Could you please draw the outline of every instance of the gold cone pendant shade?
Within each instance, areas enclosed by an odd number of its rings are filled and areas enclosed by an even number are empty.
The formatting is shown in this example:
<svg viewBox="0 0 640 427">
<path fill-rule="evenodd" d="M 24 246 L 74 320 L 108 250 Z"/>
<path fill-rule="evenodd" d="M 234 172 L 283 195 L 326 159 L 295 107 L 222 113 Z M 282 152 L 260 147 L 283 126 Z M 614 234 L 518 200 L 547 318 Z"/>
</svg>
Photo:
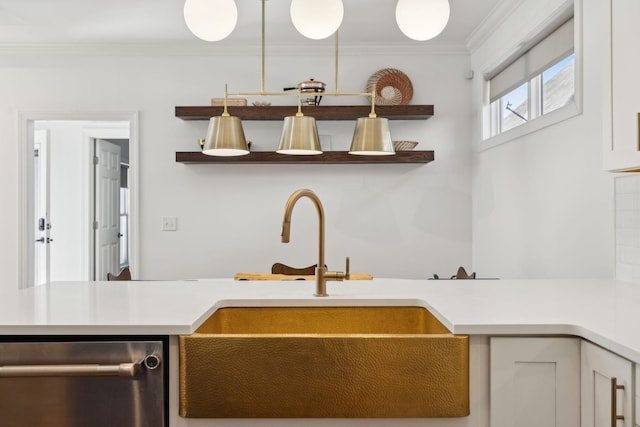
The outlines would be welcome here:
<svg viewBox="0 0 640 427">
<path fill-rule="evenodd" d="M 357 119 L 356 125 L 349 154 L 356 155 L 393 155 L 395 152 L 390 133 L 388 119 L 384 118 L 370 117 Z"/>
<path fill-rule="evenodd" d="M 211 117 L 202 152 L 207 155 L 216 156 L 239 156 L 249 154 L 249 151 L 240 118 L 223 114 L 223 116 Z"/>
<path fill-rule="evenodd" d="M 321 146 L 315 118 L 297 114 L 299 115 L 285 117 L 283 130 L 277 152 L 281 154 L 302 155 L 309 155 L 322 154 Z"/>
</svg>

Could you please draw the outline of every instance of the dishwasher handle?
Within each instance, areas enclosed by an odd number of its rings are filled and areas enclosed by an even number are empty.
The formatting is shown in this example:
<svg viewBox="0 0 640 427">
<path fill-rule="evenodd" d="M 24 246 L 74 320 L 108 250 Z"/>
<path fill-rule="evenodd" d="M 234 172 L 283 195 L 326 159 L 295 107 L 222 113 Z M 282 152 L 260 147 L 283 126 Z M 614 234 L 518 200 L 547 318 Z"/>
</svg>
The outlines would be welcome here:
<svg viewBox="0 0 640 427">
<path fill-rule="evenodd" d="M 160 363 L 160 357 L 156 355 L 149 355 L 139 362 L 124 363 L 113 365 L 86 364 L 58 365 L 26 365 L 0 366 L 0 377 L 90 377 L 107 376 L 134 377 L 142 371 L 144 366 L 152 370 L 158 367 Z"/>
</svg>

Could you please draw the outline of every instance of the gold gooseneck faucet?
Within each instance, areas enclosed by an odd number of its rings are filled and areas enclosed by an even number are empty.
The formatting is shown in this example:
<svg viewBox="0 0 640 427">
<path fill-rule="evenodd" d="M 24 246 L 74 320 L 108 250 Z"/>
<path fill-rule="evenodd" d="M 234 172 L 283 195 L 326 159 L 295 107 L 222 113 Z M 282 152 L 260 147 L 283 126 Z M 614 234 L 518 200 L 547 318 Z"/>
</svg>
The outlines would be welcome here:
<svg viewBox="0 0 640 427">
<path fill-rule="evenodd" d="M 318 261 L 315 272 L 316 284 L 316 292 L 314 295 L 318 297 L 324 297 L 328 296 L 326 289 L 326 281 L 342 281 L 345 276 L 343 272 L 331 272 L 326 270 L 324 258 L 324 245 L 325 241 L 324 220 L 324 213 L 322 204 L 320 200 L 314 192 L 308 189 L 301 189 L 294 192 L 289 198 L 286 204 L 283 221 L 281 235 L 281 241 L 287 244 L 290 240 L 290 228 L 292 211 L 297 201 L 303 197 L 307 197 L 312 200 L 317 210 L 319 218 L 319 250 Z"/>
</svg>

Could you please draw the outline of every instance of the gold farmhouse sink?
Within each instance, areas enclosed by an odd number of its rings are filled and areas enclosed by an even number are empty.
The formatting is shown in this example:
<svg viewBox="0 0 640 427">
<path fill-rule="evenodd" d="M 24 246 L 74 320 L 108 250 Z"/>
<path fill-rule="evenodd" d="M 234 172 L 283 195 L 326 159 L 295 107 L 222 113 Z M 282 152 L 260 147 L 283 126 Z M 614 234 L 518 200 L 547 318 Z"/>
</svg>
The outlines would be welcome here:
<svg viewBox="0 0 640 427">
<path fill-rule="evenodd" d="M 467 336 L 454 336 L 426 309 L 418 307 L 264 307 L 260 308 L 223 308 L 216 311 L 194 334 L 180 337 L 180 416 L 194 418 L 244 418 L 461 417 L 469 414 L 469 349 Z"/>
</svg>

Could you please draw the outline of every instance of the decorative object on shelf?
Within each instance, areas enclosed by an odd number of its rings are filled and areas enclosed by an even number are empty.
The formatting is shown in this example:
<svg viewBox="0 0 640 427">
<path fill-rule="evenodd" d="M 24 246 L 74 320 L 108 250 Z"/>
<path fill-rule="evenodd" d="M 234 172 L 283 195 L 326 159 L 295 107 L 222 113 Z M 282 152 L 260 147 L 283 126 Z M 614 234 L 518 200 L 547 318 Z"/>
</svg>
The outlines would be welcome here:
<svg viewBox="0 0 640 427">
<path fill-rule="evenodd" d="M 254 101 L 252 104 L 253 106 L 258 107 L 267 107 L 271 106 L 271 102 L 265 101 Z"/>
<path fill-rule="evenodd" d="M 414 149 L 419 143 L 416 141 L 393 141 L 393 146 L 396 151 L 409 151 Z"/>
<path fill-rule="evenodd" d="M 227 106 L 247 106 L 247 99 L 243 98 L 230 98 L 226 99 Z M 224 106 L 225 100 L 224 98 L 212 98 L 211 101 L 211 106 Z"/>
<path fill-rule="evenodd" d="M 450 6 L 448 0 L 398 0 L 396 7 L 396 21 L 403 34 L 411 39 L 418 41 L 425 41 L 433 38 L 440 34 L 444 29 L 448 22 L 450 14 Z"/>
<path fill-rule="evenodd" d="M 234 29 L 236 25 L 238 16 L 237 12 L 237 8 L 234 0 L 186 0 L 183 11 L 185 21 L 189 29 L 194 35 L 203 40 L 212 42 L 221 40 L 227 37 Z"/>
<path fill-rule="evenodd" d="M 216 156 L 240 156 L 249 154 L 249 150 L 240 119 L 229 115 L 226 103 L 228 92 L 225 84 L 224 109 L 222 115 L 218 116 L 212 117 L 209 124 L 202 153 L 207 155 Z"/>
<path fill-rule="evenodd" d="M 342 0 L 291 0 L 290 15 L 293 25 L 299 33 L 308 38 L 316 40 L 327 38 L 336 32 L 342 23 L 344 13 L 344 9 Z"/>
<path fill-rule="evenodd" d="M 409 103 L 413 95 L 413 88 L 410 78 L 403 72 L 394 68 L 385 68 L 373 73 L 368 79 L 366 83 L 366 91 L 371 92 L 375 89 L 375 102 L 381 105 L 405 105 Z"/>
<path fill-rule="evenodd" d="M 317 81 L 312 78 L 310 80 L 304 81 L 300 83 L 294 87 L 287 87 L 282 90 L 286 91 L 293 90 L 298 90 L 302 93 L 325 93 L 326 83 L 321 81 Z M 307 98 L 307 104 L 312 105 L 319 106 L 322 98 L 322 95 L 311 98 Z"/>
<path fill-rule="evenodd" d="M 296 115 L 285 117 L 283 129 L 277 153 L 281 154 L 298 155 L 313 155 L 322 154 L 320 139 L 317 128 L 315 118 L 303 115 L 301 108 L 301 89 L 298 87 L 298 109 Z"/>
</svg>

